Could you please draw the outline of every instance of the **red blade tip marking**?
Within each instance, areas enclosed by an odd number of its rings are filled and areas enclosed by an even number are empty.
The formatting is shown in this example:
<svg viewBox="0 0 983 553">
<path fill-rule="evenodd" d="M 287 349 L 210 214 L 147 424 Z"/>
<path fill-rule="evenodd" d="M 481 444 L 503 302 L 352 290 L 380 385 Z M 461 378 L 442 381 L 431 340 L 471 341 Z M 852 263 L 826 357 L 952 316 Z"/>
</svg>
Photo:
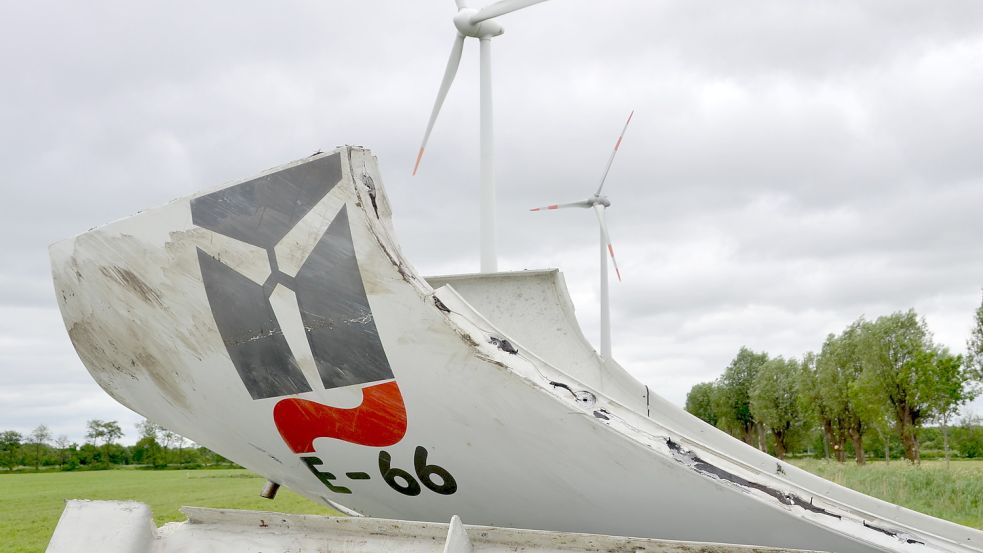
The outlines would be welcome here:
<svg viewBox="0 0 983 553">
<path fill-rule="evenodd" d="M 419 166 L 423 155 L 424 153 L 424 147 L 421 147 L 418 154 L 414 168 L 411 176 L 415 176 L 417 172 Z"/>
</svg>

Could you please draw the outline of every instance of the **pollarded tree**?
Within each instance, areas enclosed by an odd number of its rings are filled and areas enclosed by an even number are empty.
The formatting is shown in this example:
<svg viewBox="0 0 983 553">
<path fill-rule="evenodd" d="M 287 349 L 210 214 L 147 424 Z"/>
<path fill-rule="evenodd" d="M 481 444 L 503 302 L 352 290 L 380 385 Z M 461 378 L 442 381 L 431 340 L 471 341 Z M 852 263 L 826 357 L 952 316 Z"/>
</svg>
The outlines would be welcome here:
<svg viewBox="0 0 983 553">
<path fill-rule="evenodd" d="M 798 389 L 799 409 L 804 418 L 810 419 L 818 424 L 822 432 L 825 458 L 830 458 L 830 447 L 835 441 L 838 430 L 834 428 L 834 421 L 831 414 L 832 410 L 826 403 L 826 399 L 818 383 L 818 375 L 816 365 L 817 356 L 812 352 L 808 352 L 803 357 L 800 367 Z M 837 457 L 839 461 L 843 461 L 841 452 L 837 451 Z"/>
<path fill-rule="evenodd" d="M 765 425 L 774 438 L 777 457 L 784 459 L 792 439 L 800 428 L 802 419 L 798 406 L 798 389 L 800 365 L 794 358 L 786 360 L 782 357 L 777 357 L 762 364 L 751 387 L 750 394 L 751 410 L 755 419 Z"/>
<path fill-rule="evenodd" d="M 718 424 L 718 417 L 715 410 L 714 401 L 714 396 L 717 392 L 714 383 L 709 382 L 695 384 L 691 389 L 686 398 L 686 411 L 714 426 Z"/>
<path fill-rule="evenodd" d="M 926 354 L 931 349 L 931 338 L 926 325 L 913 310 L 881 317 L 869 325 L 864 333 L 863 361 L 864 369 L 860 384 L 862 394 L 872 400 L 879 397 L 887 401 L 908 460 L 915 463 L 921 461 L 917 431 L 932 412 L 932 398 L 931 357 Z"/>
<path fill-rule="evenodd" d="M 973 371 L 965 365 L 963 357 L 959 355 L 954 355 L 946 348 L 936 348 L 925 352 L 922 362 L 926 364 L 926 375 L 929 380 L 926 384 L 928 400 L 931 410 L 931 417 L 939 423 L 942 431 L 946 465 L 948 469 L 950 455 L 949 427 L 952 421 L 958 414 L 961 406 L 978 396 L 980 391 L 973 378 Z"/>
<path fill-rule="evenodd" d="M 863 437 L 866 430 L 866 425 L 857 406 L 860 401 L 855 387 L 863 369 L 861 352 L 862 346 L 862 336 L 866 328 L 864 320 L 860 318 L 849 326 L 838 336 L 828 336 L 817 359 L 817 384 L 833 423 L 838 461 L 843 462 L 845 441 L 849 438 L 853 445 L 857 464 L 865 464 Z"/>
<path fill-rule="evenodd" d="M 742 346 L 737 354 L 718 381 L 720 392 L 717 403 L 720 408 L 717 411 L 718 416 L 724 424 L 736 430 L 745 442 L 752 445 L 757 428 L 757 423 L 751 411 L 750 404 L 750 389 L 760 368 L 768 359 L 767 353 L 759 353 Z"/>
</svg>

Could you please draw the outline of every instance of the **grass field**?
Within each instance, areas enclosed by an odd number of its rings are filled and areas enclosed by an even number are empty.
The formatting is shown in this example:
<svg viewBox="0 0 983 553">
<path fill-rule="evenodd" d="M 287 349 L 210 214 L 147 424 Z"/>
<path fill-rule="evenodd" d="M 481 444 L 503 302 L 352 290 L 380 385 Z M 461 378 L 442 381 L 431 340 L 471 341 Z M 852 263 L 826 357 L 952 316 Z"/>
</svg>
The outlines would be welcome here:
<svg viewBox="0 0 983 553">
<path fill-rule="evenodd" d="M 177 509 L 181 506 L 194 506 L 265 510 L 293 513 L 338 514 L 282 487 L 273 501 L 258 497 L 265 480 L 245 470 L 169 470 L 165 471 L 119 470 L 0 475 L 0 553 L 39 553 L 44 551 L 60 516 L 67 498 L 136 500 L 147 504 L 152 508 L 157 525 L 186 519 Z"/>
<path fill-rule="evenodd" d="M 841 485 L 910 509 L 979 529 L 983 529 L 983 460 L 954 460 L 947 471 L 943 461 L 923 461 L 921 466 L 914 466 L 902 461 L 892 461 L 889 465 L 881 461 L 869 463 L 861 467 L 851 463 L 842 464 L 811 459 L 791 461 L 797 466 Z"/>
<path fill-rule="evenodd" d="M 258 497 L 265 480 L 247 470 L 225 470 L 159 471 L 121 470 L 0 475 L 0 553 L 43 552 L 58 520 L 66 499 L 126 499 L 147 503 L 152 508 L 157 524 L 185 519 L 177 508 L 184 505 L 193 506 L 270 510 L 292 513 L 339 514 L 330 509 L 314 503 L 286 489 L 281 489 L 275 500 L 271 501 Z M 983 530 L 983 461 L 954 461 L 948 471 L 940 461 L 924 462 L 920 468 L 898 461 L 887 466 L 882 462 L 875 462 L 863 467 L 808 459 L 792 461 L 796 465 L 840 484 L 909 508 Z"/>
</svg>

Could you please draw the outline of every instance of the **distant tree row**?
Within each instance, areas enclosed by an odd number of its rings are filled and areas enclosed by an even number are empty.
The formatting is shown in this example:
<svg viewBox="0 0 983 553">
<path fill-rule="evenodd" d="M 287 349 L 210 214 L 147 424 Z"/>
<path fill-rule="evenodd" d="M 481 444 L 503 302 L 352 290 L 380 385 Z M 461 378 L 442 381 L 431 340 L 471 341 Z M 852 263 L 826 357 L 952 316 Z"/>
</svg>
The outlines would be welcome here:
<svg viewBox="0 0 983 553">
<path fill-rule="evenodd" d="M 114 465 L 143 465 L 155 468 L 163 468 L 174 465 L 185 467 L 221 464 L 230 464 L 227 460 L 206 448 L 198 446 L 179 435 L 146 420 L 136 425 L 140 438 L 132 447 L 117 444 L 124 434 L 118 422 L 94 419 L 87 422 L 86 441 L 82 444 L 72 442 L 64 435 L 54 438 L 46 425 L 40 425 L 27 435 L 11 430 L 0 432 L 0 467 L 11 471 L 20 467 L 33 467 L 36 471 L 43 467 L 56 467 L 62 470 L 73 470 L 83 468 L 109 468 Z"/>
<path fill-rule="evenodd" d="M 697 384 L 688 392 L 686 411 L 764 451 L 771 447 L 780 459 L 793 450 L 809 449 L 811 436 L 821 436 L 823 453 L 844 462 L 849 448 L 858 464 L 866 463 L 865 443 L 875 434 L 887 460 L 891 458 L 891 443 L 899 444 L 906 459 L 917 464 L 921 457 L 920 435 L 928 423 L 938 424 L 947 463 L 951 448 L 951 428 L 962 406 L 979 395 L 983 378 L 983 303 L 975 314 L 975 325 L 964 356 L 934 342 L 926 324 L 913 310 L 898 312 L 869 321 L 861 317 L 838 334 L 829 334 L 818 353 L 809 352 L 798 358 L 774 357 L 742 347 L 717 381 Z M 960 444 L 974 456 L 983 448 L 983 429 L 976 431 L 959 431 Z M 979 426 L 979 419 L 967 418 L 962 426 Z M 981 443 L 963 444 L 968 438 L 979 435 Z"/>
</svg>

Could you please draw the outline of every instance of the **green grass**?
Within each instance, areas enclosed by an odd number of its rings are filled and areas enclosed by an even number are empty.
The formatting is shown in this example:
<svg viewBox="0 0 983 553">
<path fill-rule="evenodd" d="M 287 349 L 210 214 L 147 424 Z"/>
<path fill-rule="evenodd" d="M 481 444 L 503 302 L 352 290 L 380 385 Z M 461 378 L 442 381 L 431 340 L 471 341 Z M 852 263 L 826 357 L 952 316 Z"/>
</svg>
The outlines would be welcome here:
<svg viewBox="0 0 983 553">
<path fill-rule="evenodd" d="M 118 470 L 0 475 L 0 553 L 31 553 L 44 551 L 60 516 L 66 499 L 136 500 L 147 504 L 152 508 L 156 524 L 185 520 L 178 510 L 179 506 L 194 506 L 277 511 L 281 512 L 335 515 L 340 514 L 282 487 L 273 501 L 258 496 L 265 481 L 247 470 L 230 469 L 226 470 Z"/>
<path fill-rule="evenodd" d="M 893 461 L 888 465 L 881 461 L 859 466 L 852 462 L 843 464 L 812 459 L 800 459 L 790 461 L 799 467 L 844 486 L 907 508 L 978 529 L 983 529 L 983 460 L 953 460 L 948 471 L 943 461 L 923 461 L 921 466 L 913 466 L 903 461 Z"/>
<path fill-rule="evenodd" d="M 265 480 L 245 470 L 223 470 L 119 470 L 0 475 L 0 552 L 23 553 L 43 552 L 68 498 L 136 500 L 151 505 L 157 525 L 185 519 L 177 508 L 184 505 L 193 506 L 269 510 L 292 513 L 340 514 L 283 488 L 274 501 L 258 497 Z M 897 460 L 888 466 L 881 462 L 873 462 L 863 467 L 809 459 L 791 461 L 797 466 L 855 490 L 935 516 L 983 530 L 983 461 L 953 461 L 950 469 L 946 470 L 942 461 L 927 461 L 917 468 Z"/>
</svg>

